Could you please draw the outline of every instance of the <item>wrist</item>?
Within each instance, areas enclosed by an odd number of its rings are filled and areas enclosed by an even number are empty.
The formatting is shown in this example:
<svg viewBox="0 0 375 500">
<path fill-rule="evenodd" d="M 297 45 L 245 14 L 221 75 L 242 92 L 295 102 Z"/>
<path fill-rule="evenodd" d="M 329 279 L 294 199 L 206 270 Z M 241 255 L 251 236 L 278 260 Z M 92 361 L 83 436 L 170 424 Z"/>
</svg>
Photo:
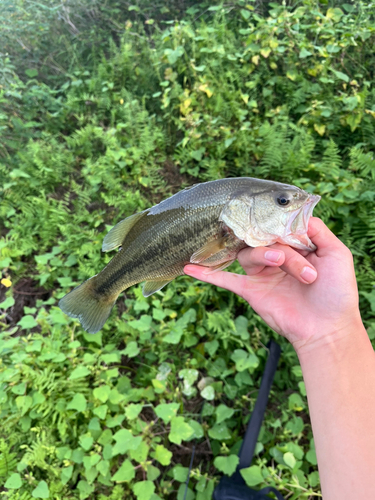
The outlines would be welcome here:
<svg viewBox="0 0 375 500">
<path fill-rule="evenodd" d="M 318 337 L 305 340 L 299 340 L 293 343 L 293 345 L 299 358 L 301 365 L 306 362 L 312 361 L 323 358 L 339 358 L 345 355 L 346 353 L 355 351 L 358 347 L 370 347 L 371 343 L 365 330 L 359 312 L 344 325 L 333 330 L 328 330 L 324 333 L 320 333 Z"/>
<path fill-rule="evenodd" d="M 354 314 L 345 328 L 330 332 L 318 332 L 323 337 L 302 347 L 298 352 L 305 384 L 323 494 L 326 499 L 372 498 L 371 471 L 375 458 L 375 435 L 373 423 L 373 417 L 375 409 L 375 354 L 368 336 L 358 315 Z"/>
</svg>

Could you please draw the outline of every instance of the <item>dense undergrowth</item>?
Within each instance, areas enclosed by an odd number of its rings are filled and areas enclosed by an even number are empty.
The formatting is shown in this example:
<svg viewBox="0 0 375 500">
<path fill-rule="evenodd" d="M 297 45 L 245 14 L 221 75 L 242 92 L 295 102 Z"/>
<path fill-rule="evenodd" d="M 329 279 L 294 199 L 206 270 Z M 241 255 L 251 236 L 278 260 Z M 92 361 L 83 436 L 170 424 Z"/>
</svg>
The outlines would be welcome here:
<svg viewBox="0 0 375 500">
<path fill-rule="evenodd" d="M 368 1 L 333 5 L 308 0 L 284 5 L 235 1 L 229 5 L 168 3 L 150 10 L 147 2 L 132 6 L 109 2 L 103 15 L 92 16 L 92 26 L 76 25 L 77 35 L 70 32 L 56 2 L 32 19 L 26 10 L 16 10 L 13 32 L 29 47 L 27 58 L 3 26 L 0 37 L 9 54 L 0 54 L 0 262 L 2 273 L 0 307 L 1 336 L 0 341 L 0 478 L 3 498 L 22 500 L 29 498 L 183 500 L 193 442 L 197 445 L 187 500 L 208 500 L 221 473 L 232 474 L 245 428 L 256 397 L 265 360 L 267 340 L 275 336 L 243 300 L 223 290 L 182 277 L 146 300 L 137 286 L 125 291 L 100 334 L 88 335 L 56 306 L 58 299 L 79 282 L 97 273 L 110 258 L 100 253 L 103 236 L 118 221 L 157 202 L 191 183 L 231 176 L 250 176 L 292 183 L 323 197 L 315 211 L 353 251 L 359 287 L 361 312 L 371 338 L 375 338 L 375 212 L 375 171 L 374 4 Z M 304 385 L 296 354 L 284 339 L 278 338 L 283 352 L 253 464 L 243 475 L 251 486 L 275 485 L 289 499 L 320 497 L 319 480 Z M 53 62 L 43 52 L 46 39 L 54 43 Z M 36 22 L 47 28 L 39 37 L 32 29 Z M 111 33 L 111 19 L 117 26 Z"/>
</svg>

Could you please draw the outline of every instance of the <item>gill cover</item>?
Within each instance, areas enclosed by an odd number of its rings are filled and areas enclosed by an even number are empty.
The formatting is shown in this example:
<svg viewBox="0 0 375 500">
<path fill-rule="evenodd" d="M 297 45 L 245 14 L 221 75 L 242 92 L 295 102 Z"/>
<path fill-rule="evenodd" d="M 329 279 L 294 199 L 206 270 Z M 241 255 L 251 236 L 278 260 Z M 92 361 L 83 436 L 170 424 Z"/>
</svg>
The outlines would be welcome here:
<svg viewBox="0 0 375 500">
<path fill-rule="evenodd" d="M 254 198 L 244 195 L 232 199 L 225 205 L 220 215 L 219 220 L 223 222 L 234 232 L 235 236 L 243 241 L 249 246 L 254 247 L 271 245 L 277 241 L 277 236 L 273 234 L 273 239 L 270 241 L 270 235 L 262 231 L 256 221 L 253 212 Z"/>
</svg>

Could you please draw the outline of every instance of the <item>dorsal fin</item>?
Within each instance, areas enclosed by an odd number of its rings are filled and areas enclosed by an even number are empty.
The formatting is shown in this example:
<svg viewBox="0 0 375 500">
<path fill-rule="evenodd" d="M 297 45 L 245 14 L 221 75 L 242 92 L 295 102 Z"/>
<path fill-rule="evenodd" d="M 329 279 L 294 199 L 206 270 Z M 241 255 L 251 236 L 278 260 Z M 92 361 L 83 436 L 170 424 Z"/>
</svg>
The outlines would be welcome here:
<svg viewBox="0 0 375 500">
<path fill-rule="evenodd" d="M 121 246 L 126 236 L 134 225 L 144 216 L 147 211 L 142 211 L 144 212 L 137 213 L 123 220 L 118 223 L 108 232 L 103 241 L 102 248 L 102 252 L 107 252 Z"/>
</svg>

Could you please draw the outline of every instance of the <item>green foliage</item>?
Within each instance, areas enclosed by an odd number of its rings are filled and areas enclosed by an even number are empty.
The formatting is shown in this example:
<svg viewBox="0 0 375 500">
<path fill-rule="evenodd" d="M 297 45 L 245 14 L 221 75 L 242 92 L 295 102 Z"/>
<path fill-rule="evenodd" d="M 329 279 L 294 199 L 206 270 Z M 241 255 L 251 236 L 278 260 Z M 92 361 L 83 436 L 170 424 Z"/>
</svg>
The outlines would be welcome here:
<svg viewBox="0 0 375 500">
<path fill-rule="evenodd" d="M 233 475 L 239 463 L 239 459 L 238 455 L 231 455 L 227 457 L 223 456 L 223 457 L 219 456 L 215 458 L 214 464 L 217 469 L 218 470 L 229 476 Z"/>
<path fill-rule="evenodd" d="M 10 447 L 4 440 L 0 440 L 0 476 L 2 479 L 7 478 L 13 478 L 12 481 L 13 484 L 17 483 L 18 479 L 14 475 L 10 475 L 12 471 L 16 468 L 17 462 L 17 454 L 10 451 Z"/>
<path fill-rule="evenodd" d="M 97 273 L 112 257 L 100 253 L 103 237 L 116 222 L 157 202 L 191 183 L 229 176 L 252 176 L 292 183 L 323 197 L 315 212 L 353 251 L 359 287 L 361 312 L 372 341 L 375 337 L 374 261 L 375 241 L 375 158 L 375 92 L 372 81 L 374 28 L 370 1 L 336 6 L 309 1 L 259 5 L 239 0 L 228 6 L 192 2 L 180 13 L 180 2 L 141 2 L 130 6 L 119 1 L 93 5 L 46 2 L 33 3 L 33 14 L 19 2 L 3 2 L 0 13 L 0 44 L 9 54 L 0 54 L 0 271 L 6 280 L 0 289 L 0 419 L 0 481 L 5 499 L 28 500 L 34 498 L 183 500 L 192 444 L 198 443 L 187 498 L 209 500 L 219 475 L 233 473 L 244 430 L 252 410 L 267 354 L 264 345 L 274 335 L 242 299 L 226 291 L 185 278 L 176 279 L 163 290 L 145 299 L 137 286 L 125 292 L 102 331 L 89 336 L 57 307 L 57 300 L 79 282 Z M 307 414 L 306 392 L 296 354 L 284 339 L 279 339 L 284 351 L 252 466 L 242 472 L 250 486 L 274 485 L 290 499 L 320 496 L 315 449 Z M 231 268 L 241 273 L 238 263 Z"/>
</svg>

